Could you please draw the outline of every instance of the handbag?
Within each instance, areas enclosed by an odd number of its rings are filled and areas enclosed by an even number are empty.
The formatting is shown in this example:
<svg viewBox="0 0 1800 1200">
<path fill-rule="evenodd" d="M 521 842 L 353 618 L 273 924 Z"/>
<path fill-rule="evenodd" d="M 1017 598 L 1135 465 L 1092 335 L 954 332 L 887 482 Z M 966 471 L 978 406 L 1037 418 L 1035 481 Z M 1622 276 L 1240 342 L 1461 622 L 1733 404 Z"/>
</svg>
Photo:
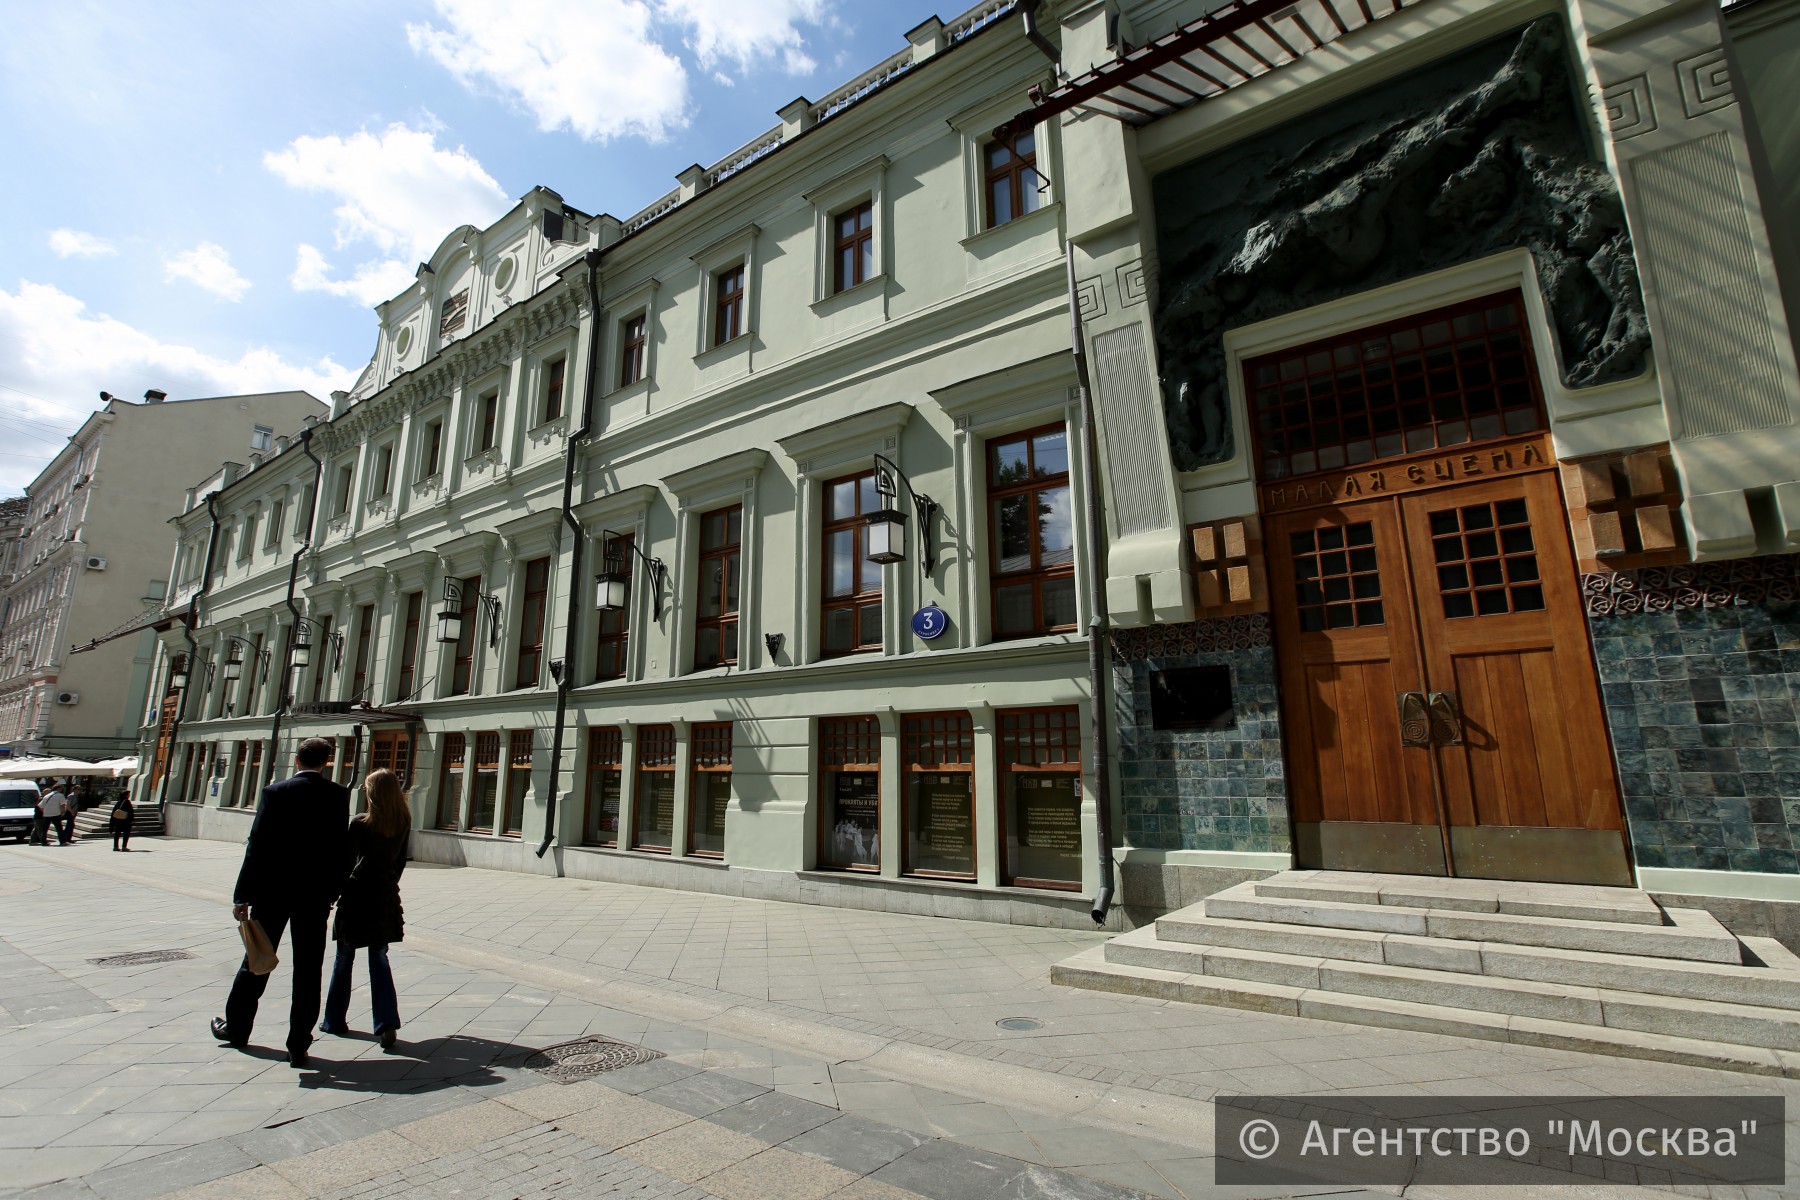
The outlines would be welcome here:
<svg viewBox="0 0 1800 1200">
<path fill-rule="evenodd" d="M 111 813 L 111 819 L 116 822 L 123 822 L 129 819 L 132 814 L 122 805 L 116 805 Z"/>
<path fill-rule="evenodd" d="M 260 923 L 252 919 L 244 919 L 239 922 L 239 932 L 245 947 L 247 966 L 254 975 L 266 975 L 275 969 L 279 961 L 273 946 Z"/>
</svg>

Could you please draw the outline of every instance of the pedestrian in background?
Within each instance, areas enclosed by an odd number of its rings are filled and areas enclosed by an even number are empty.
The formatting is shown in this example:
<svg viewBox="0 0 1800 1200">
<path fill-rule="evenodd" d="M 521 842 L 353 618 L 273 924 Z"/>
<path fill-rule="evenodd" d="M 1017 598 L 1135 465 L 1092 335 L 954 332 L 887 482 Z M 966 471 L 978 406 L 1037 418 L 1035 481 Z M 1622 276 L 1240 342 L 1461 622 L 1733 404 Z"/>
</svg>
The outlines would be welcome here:
<svg viewBox="0 0 1800 1200">
<path fill-rule="evenodd" d="M 56 831 L 59 845 L 68 845 L 72 837 L 72 821 L 68 819 L 72 805 L 64 789 L 52 780 L 50 789 L 40 801 L 39 812 Z M 48 845 L 46 836 L 42 844 Z"/>
<path fill-rule="evenodd" d="M 40 795 L 36 807 L 36 815 L 30 841 L 33 845 L 48 845 L 48 830 L 53 819 L 57 819 L 60 814 L 60 802 L 52 801 L 51 797 L 55 790 L 53 781 L 47 779 L 40 782 Z"/>
<path fill-rule="evenodd" d="M 349 1035 L 348 1012 L 357 949 L 367 947 L 374 1030 L 384 1049 L 393 1047 L 400 1024 L 396 991 L 388 958 L 388 945 L 403 940 L 403 914 L 398 884 L 408 855 L 412 815 L 397 777 L 391 770 L 379 769 L 368 775 L 363 786 L 368 809 L 348 823 L 352 868 L 338 904 L 334 928 L 337 950 L 320 1030 L 339 1036 Z"/>
<path fill-rule="evenodd" d="M 349 867 L 348 846 L 349 791 L 322 774 L 334 755 L 331 741 L 308 737 L 296 749 L 296 775 L 263 788 L 234 891 L 233 919 L 257 921 L 273 948 L 289 928 L 293 975 L 287 1046 L 290 1066 L 307 1067 L 313 1028 L 320 1011 L 322 964 L 330 906 L 342 891 Z M 240 1049 L 247 1044 L 269 975 L 254 973 L 247 954 L 232 984 L 223 1017 L 214 1017 L 209 1027 L 216 1038 Z"/>
<path fill-rule="evenodd" d="M 127 791 L 121 791 L 110 813 L 109 825 L 114 851 L 129 851 L 129 839 L 134 821 L 135 811 Z"/>
</svg>

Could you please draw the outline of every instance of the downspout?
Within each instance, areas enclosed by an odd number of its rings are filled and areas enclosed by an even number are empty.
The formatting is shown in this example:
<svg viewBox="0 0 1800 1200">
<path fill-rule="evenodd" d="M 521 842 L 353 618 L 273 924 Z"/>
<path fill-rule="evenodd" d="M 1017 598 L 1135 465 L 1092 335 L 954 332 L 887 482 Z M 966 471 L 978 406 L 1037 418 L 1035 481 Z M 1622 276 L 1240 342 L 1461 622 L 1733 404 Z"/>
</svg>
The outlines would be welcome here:
<svg viewBox="0 0 1800 1200">
<path fill-rule="evenodd" d="M 574 480 L 581 442 L 591 430 L 598 379 L 602 324 L 598 296 L 597 273 L 602 255 L 599 250 L 589 250 L 584 257 L 590 320 L 581 425 L 567 438 L 561 512 L 563 525 L 558 528 L 559 547 L 564 526 L 573 536 L 569 573 L 567 613 L 562 668 L 555 676 L 557 694 L 546 799 L 545 835 L 535 854 L 542 859 L 555 839 L 558 785 L 569 687 L 575 675 L 575 659 L 582 590 L 580 585 L 585 532 L 573 515 Z M 557 861 L 557 875 L 562 875 L 561 862 Z"/>
<path fill-rule="evenodd" d="M 1040 0 L 1022 0 L 1021 7 L 1022 18 L 1025 35 L 1030 42 L 1054 64 L 1060 65 L 1060 50 L 1039 30 L 1036 18 Z"/>
<path fill-rule="evenodd" d="M 315 475 L 308 515 L 306 541 L 293 553 L 285 600 L 291 618 L 280 666 L 280 679 L 277 709 L 273 719 L 269 752 L 265 764 L 263 787 L 272 781 L 279 752 L 280 733 L 285 713 L 292 700 L 291 689 L 292 674 L 290 660 L 301 614 L 294 600 L 300 561 L 311 549 L 324 462 L 311 450 L 312 428 L 308 426 L 299 433 L 299 443 L 302 450 L 315 465 Z"/>
<path fill-rule="evenodd" d="M 174 772 L 174 762 L 179 732 L 198 662 L 198 648 L 194 633 L 200 602 L 210 588 L 215 562 L 221 524 L 216 490 L 207 494 L 205 501 L 211 523 L 207 552 L 200 585 L 189 599 L 184 622 L 184 638 L 187 645 L 187 667 L 189 688 L 184 690 L 176 709 L 176 716 L 169 735 L 170 753 L 170 769 L 164 772 L 158 803 L 159 815 L 166 809 L 167 795 Z M 182 781 L 187 782 L 185 770 Z"/>
<path fill-rule="evenodd" d="M 1103 582 L 1105 555 L 1099 504 L 1098 433 L 1083 342 L 1084 337 L 1076 279 L 1073 243 L 1065 244 L 1073 359 L 1076 372 L 1084 435 L 1084 522 L 1089 554 L 1088 586 L 1089 626 L 1088 662 L 1092 713 L 1091 752 L 1097 796 L 1096 817 L 1099 883 L 1091 915 L 1096 924 L 1104 924 L 1114 891 L 1112 808 L 1107 732 L 1109 728 L 1106 677 L 1109 664 Z"/>
</svg>

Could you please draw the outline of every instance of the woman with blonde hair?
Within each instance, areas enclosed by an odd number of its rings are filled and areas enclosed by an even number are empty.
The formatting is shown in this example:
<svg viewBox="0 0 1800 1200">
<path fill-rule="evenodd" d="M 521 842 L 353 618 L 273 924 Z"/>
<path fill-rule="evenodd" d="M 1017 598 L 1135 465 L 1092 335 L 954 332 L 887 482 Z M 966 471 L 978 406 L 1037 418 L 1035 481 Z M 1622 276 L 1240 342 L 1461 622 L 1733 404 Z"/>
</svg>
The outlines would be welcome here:
<svg viewBox="0 0 1800 1200">
<path fill-rule="evenodd" d="M 379 769 L 368 775 L 363 786 L 368 810 L 350 820 L 351 872 L 338 902 L 333 934 L 338 946 L 321 1025 L 322 1032 L 343 1036 L 351 1034 L 347 1021 L 356 950 L 367 947 L 375 1035 L 385 1049 L 392 1049 L 400 1025 L 397 996 L 388 959 L 388 945 L 403 940 L 403 913 L 398 885 L 408 854 L 412 816 L 397 776 L 391 770 Z"/>
</svg>

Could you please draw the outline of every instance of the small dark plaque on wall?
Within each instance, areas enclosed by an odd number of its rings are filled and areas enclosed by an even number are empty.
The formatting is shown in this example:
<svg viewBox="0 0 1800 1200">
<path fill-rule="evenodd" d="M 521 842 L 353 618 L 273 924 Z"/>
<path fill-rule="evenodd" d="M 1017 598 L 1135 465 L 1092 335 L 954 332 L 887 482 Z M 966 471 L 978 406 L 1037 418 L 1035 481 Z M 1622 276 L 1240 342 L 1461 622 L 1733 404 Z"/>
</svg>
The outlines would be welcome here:
<svg viewBox="0 0 1800 1200">
<path fill-rule="evenodd" d="M 1194 730 L 1217 731 L 1236 728 L 1230 668 L 1222 664 L 1154 671 L 1150 677 L 1150 691 L 1152 728 L 1160 730 Z"/>
</svg>

